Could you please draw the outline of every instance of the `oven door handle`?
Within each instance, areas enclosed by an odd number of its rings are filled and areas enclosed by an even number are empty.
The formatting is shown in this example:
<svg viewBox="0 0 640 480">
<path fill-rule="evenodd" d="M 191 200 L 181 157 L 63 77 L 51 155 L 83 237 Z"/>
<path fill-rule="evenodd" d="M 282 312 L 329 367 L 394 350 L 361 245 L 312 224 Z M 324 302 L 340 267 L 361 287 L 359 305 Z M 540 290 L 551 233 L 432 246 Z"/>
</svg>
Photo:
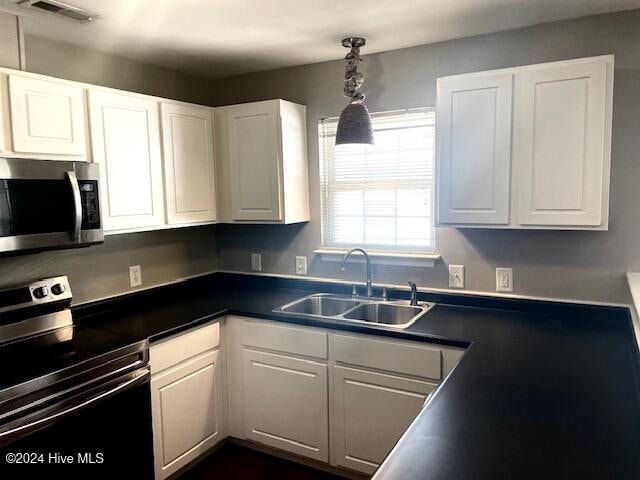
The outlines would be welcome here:
<svg viewBox="0 0 640 480">
<path fill-rule="evenodd" d="M 82 221 L 82 210 L 81 197 L 79 185 L 75 171 L 66 171 L 65 175 L 70 185 L 73 197 L 74 207 L 74 225 L 72 233 L 72 239 L 79 243 L 80 241 L 80 237 Z"/>
<path fill-rule="evenodd" d="M 44 426 L 54 421 L 65 417 L 79 410 L 89 406 L 99 401 L 112 396 L 134 385 L 148 380 L 150 374 L 147 366 L 143 373 L 120 383 L 116 386 L 108 390 L 104 391 L 70 407 L 34 421 L 10 429 L 0 433 L 0 441 L 10 435 L 23 433 L 32 429 Z"/>
</svg>

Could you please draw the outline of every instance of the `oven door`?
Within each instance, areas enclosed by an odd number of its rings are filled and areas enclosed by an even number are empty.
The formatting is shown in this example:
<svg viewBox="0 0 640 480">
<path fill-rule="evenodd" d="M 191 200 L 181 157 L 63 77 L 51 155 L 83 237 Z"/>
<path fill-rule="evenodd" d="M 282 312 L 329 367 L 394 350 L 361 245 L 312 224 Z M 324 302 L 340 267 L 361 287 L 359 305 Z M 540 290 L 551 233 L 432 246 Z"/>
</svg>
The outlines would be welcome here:
<svg viewBox="0 0 640 480">
<path fill-rule="evenodd" d="M 37 249 L 59 248 L 97 243 L 103 241 L 98 200 L 98 165 L 81 162 L 70 162 L 0 158 L 0 252 Z"/>
<path fill-rule="evenodd" d="M 8 474 L 5 478 L 34 478 L 33 474 L 55 474 L 56 478 L 75 479 L 102 479 L 133 478 L 137 480 L 154 479 L 149 374 L 149 367 L 144 367 L 83 391 L 79 394 L 25 415 L 0 427 L 0 472 Z"/>
</svg>

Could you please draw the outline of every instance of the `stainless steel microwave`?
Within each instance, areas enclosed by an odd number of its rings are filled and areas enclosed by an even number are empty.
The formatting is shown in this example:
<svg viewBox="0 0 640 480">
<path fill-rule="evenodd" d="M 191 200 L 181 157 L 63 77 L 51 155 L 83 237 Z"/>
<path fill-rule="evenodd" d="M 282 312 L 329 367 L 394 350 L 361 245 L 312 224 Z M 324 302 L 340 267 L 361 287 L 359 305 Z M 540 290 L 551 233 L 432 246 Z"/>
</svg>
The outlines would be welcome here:
<svg viewBox="0 0 640 480">
<path fill-rule="evenodd" d="M 40 250 L 83 246 L 102 242 L 104 238 L 101 222 L 99 200 L 99 177 L 97 164 L 82 162 L 0 158 L 0 252 L 9 252 L 25 250 Z"/>
</svg>

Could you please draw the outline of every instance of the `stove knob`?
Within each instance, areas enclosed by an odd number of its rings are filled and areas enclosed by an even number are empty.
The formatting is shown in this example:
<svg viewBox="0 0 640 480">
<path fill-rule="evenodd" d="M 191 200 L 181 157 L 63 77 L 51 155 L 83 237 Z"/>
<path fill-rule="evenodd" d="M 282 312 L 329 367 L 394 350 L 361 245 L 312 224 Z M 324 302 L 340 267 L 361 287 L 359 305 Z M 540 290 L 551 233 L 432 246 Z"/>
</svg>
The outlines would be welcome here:
<svg viewBox="0 0 640 480">
<path fill-rule="evenodd" d="M 51 288 L 52 293 L 55 295 L 60 295 L 66 291 L 66 288 L 64 284 L 58 283 L 59 284 L 54 284 Z"/>
<path fill-rule="evenodd" d="M 33 291 L 33 296 L 37 299 L 42 299 L 48 295 L 48 289 L 45 285 L 37 288 L 36 287 Z"/>
</svg>

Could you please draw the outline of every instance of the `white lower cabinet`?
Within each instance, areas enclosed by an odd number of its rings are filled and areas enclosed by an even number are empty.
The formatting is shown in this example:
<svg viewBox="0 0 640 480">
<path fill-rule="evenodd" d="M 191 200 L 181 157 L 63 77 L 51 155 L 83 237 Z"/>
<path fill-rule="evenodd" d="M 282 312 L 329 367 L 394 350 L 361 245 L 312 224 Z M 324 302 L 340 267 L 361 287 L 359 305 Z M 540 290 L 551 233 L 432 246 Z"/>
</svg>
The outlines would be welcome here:
<svg viewBox="0 0 640 480">
<path fill-rule="evenodd" d="M 222 354 L 218 347 L 218 323 L 188 332 L 151 347 L 151 360 L 152 374 L 151 385 L 155 475 L 156 480 L 164 479 L 201 455 L 224 438 L 224 400 Z M 164 367 L 171 361 L 177 363 L 157 373 L 153 373 L 155 366 Z M 209 347 L 214 348 L 200 353 L 201 349 Z"/>
<path fill-rule="evenodd" d="M 246 438 L 274 447 L 321 461 L 328 461 L 328 428 L 327 365 L 318 362 L 245 349 L 243 353 L 244 363 L 245 419 Z"/>
<path fill-rule="evenodd" d="M 320 328 L 296 326 L 253 318 L 228 316 L 222 321 L 194 329 L 152 346 L 150 352 L 152 375 L 152 402 L 156 480 L 162 480 L 201 455 L 226 436 L 257 443 L 313 460 L 368 474 L 373 473 L 423 407 L 426 398 L 453 368 L 465 349 L 368 335 L 332 331 Z M 221 369 L 221 347 L 224 347 L 224 375 Z"/>
<path fill-rule="evenodd" d="M 331 424 L 332 464 L 368 473 L 373 473 L 420 411 L 428 394 L 436 388 L 437 384 L 385 374 L 370 372 L 335 365 L 332 369 L 332 420 Z"/>
</svg>

